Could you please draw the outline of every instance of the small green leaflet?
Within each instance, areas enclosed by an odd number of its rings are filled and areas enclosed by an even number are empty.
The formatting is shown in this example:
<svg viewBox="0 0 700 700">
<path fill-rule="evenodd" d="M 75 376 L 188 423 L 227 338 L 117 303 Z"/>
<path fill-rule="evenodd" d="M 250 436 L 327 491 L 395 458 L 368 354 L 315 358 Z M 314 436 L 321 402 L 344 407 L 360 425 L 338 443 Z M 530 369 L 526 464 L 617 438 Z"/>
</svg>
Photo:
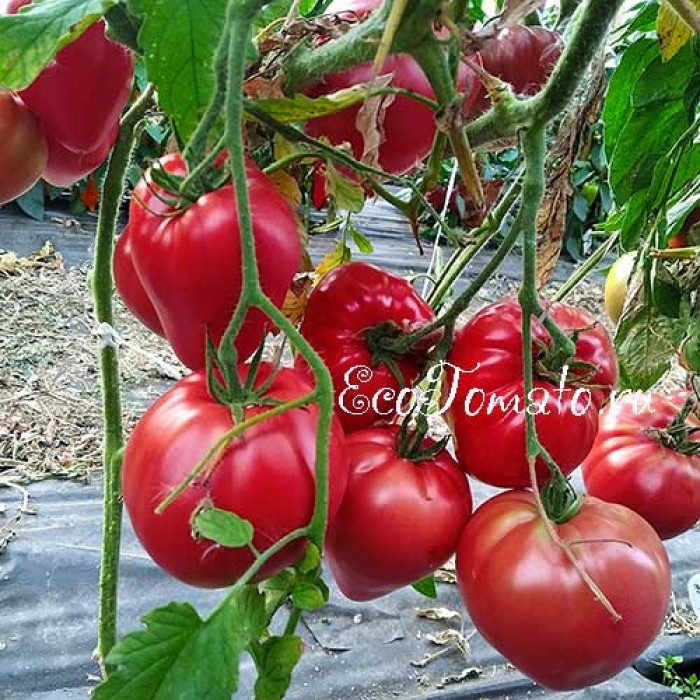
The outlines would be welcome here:
<svg viewBox="0 0 700 700">
<path fill-rule="evenodd" d="M 252 524 L 234 513 L 208 506 L 206 506 L 197 512 L 194 518 L 193 529 L 195 536 L 204 537 L 224 546 L 233 548 L 245 546 L 252 542 L 254 533 Z"/>
<path fill-rule="evenodd" d="M 346 88 L 325 96 L 311 98 L 301 94 L 296 95 L 292 98 L 275 98 L 254 100 L 254 104 L 276 120 L 282 122 L 304 121 L 313 118 L 332 114 L 363 101 L 367 94 L 367 85 L 359 84 L 350 88 Z"/>
<path fill-rule="evenodd" d="M 291 682 L 291 675 L 303 652 L 303 643 L 301 639 L 295 636 L 286 635 L 281 637 L 272 637 L 260 645 L 255 645 L 252 649 L 252 655 L 258 671 L 258 678 L 255 685 L 255 700 L 282 700 Z"/>
<path fill-rule="evenodd" d="M 50 62 L 59 49 L 73 41 L 115 4 L 117 0 L 45 0 L 39 4 L 34 4 L 14 15 L 0 14 L 0 87 L 11 89 L 21 89 L 27 87 Z"/>
<path fill-rule="evenodd" d="M 412 588 L 421 594 L 428 598 L 434 599 L 437 598 L 437 593 L 435 580 L 433 575 L 430 575 L 412 584 Z"/>
<path fill-rule="evenodd" d="M 238 655 L 263 633 L 266 625 L 264 598 L 255 587 L 246 587 L 229 595 L 208 619 L 203 620 L 189 603 L 172 603 L 147 613 L 142 619 L 147 629 L 126 634 L 108 655 L 107 662 L 117 667 L 107 680 L 95 689 L 93 697 L 97 700 L 171 700 L 175 698 L 206 698 L 210 700 L 229 700 L 238 687 Z"/>
<path fill-rule="evenodd" d="M 359 252 L 367 254 L 374 252 L 373 246 L 370 240 L 356 229 L 352 223 L 348 221 L 347 228 L 348 233 L 352 236 L 353 241 Z"/>
<path fill-rule="evenodd" d="M 128 0 L 129 11 L 143 19 L 137 40 L 143 51 L 149 78 L 157 87 L 160 106 L 174 119 L 181 139 L 187 140 L 192 133 L 200 116 L 209 102 L 214 89 L 213 57 L 220 38 L 225 16 L 226 0 Z"/>
<path fill-rule="evenodd" d="M 303 610 L 315 610 L 323 607 L 326 603 L 328 598 L 327 589 L 325 591 L 321 586 L 310 582 L 300 581 L 294 584 L 291 593 L 292 603 L 297 607 Z"/>
<path fill-rule="evenodd" d="M 327 165 L 327 190 L 329 195 L 334 197 L 338 208 L 342 210 L 357 213 L 361 211 L 364 205 L 365 194 L 364 190 L 360 184 L 341 173 L 329 162 Z"/>
<path fill-rule="evenodd" d="M 304 556 L 296 563 L 295 568 L 300 574 L 307 574 L 312 572 L 319 567 L 321 559 L 321 555 L 317 546 L 310 542 L 308 542 Z"/>
</svg>

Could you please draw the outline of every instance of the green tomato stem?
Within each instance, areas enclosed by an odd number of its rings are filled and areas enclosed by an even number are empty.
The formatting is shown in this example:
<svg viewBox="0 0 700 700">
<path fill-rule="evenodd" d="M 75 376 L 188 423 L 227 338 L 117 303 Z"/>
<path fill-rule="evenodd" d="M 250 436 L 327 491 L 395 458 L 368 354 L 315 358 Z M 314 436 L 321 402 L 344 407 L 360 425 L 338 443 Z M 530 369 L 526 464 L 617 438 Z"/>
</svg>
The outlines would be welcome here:
<svg viewBox="0 0 700 700">
<path fill-rule="evenodd" d="M 122 516 L 122 506 L 120 481 L 123 434 L 118 353 L 115 343 L 106 338 L 100 350 L 100 370 L 102 395 L 104 488 L 103 495 L 103 529 L 99 589 L 97 658 L 105 675 L 109 670 L 103 663 L 116 641 L 116 626 L 118 595 L 118 577 Z M 112 261 L 116 224 L 124 183 L 125 172 L 130 159 L 136 127 L 152 103 L 153 87 L 149 86 L 122 120 L 119 136 L 110 156 L 102 189 L 100 210 L 95 243 L 93 290 L 96 320 L 101 324 L 114 325 Z"/>
</svg>

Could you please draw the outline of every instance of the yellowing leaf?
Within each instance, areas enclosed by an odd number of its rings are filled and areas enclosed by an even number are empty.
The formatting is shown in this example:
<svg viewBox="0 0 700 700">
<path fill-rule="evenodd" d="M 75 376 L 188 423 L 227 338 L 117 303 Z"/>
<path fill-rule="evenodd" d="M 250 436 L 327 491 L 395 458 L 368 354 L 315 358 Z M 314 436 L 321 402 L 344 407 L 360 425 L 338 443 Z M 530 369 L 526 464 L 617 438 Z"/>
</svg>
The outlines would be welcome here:
<svg viewBox="0 0 700 700">
<path fill-rule="evenodd" d="M 4 252 L 0 251 L 0 273 L 5 275 L 18 274 L 24 270 L 41 268 L 48 269 L 61 269 L 63 266 L 63 256 L 56 250 L 50 241 L 46 241 L 42 248 L 26 257 L 21 257 L 13 252 Z"/>
<path fill-rule="evenodd" d="M 314 271 L 314 275 L 317 283 L 328 273 L 337 267 L 351 260 L 351 252 L 349 248 L 340 241 L 335 249 L 326 255 L 319 263 Z"/>
<path fill-rule="evenodd" d="M 282 309 L 283 314 L 295 325 L 299 324 L 303 318 L 308 301 L 309 296 L 313 287 L 313 277 L 310 275 L 305 275 L 293 281 L 291 286 L 287 293 Z"/>
<path fill-rule="evenodd" d="M 663 0 L 659 9 L 657 20 L 657 33 L 660 45 L 661 54 L 663 61 L 668 61 L 690 40 L 693 35 L 693 30 L 675 10 L 670 5 L 667 0 Z M 686 0 L 694 5 L 697 10 L 700 11 L 700 0 Z"/>
<path fill-rule="evenodd" d="M 293 177 L 283 170 L 278 170 L 268 177 L 273 183 L 280 194 L 287 202 L 294 212 L 298 209 L 301 203 L 302 195 L 298 183 Z"/>
<path fill-rule="evenodd" d="M 292 98 L 281 98 L 259 99 L 254 102 L 256 106 L 278 121 L 285 122 L 302 121 L 334 113 L 363 101 L 367 92 L 365 84 L 359 84 L 350 88 L 346 88 L 321 97 L 311 98 L 301 94 L 296 95 Z"/>
</svg>

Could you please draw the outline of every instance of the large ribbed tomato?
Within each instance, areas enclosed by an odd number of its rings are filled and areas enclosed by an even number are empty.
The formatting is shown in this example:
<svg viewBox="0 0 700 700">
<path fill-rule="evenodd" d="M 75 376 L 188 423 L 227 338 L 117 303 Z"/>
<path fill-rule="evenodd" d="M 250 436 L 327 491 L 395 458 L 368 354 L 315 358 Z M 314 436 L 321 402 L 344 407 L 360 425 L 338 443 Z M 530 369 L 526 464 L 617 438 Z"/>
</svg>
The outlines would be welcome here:
<svg viewBox="0 0 700 700">
<path fill-rule="evenodd" d="M 383 139 L 379 149 L 379 164 L 385 171 L 401 174 L 409 171 L 425 159 L 430 151 L 436 131 L 435 114 L 430 108 L 408 97 L 399 95 L 389 97 L 387 106 L 380 121 Z M 333 144 L 350 143 L 355 158 L 362 158 L 364 147 L 364 137 L 355 124 L 361 105 L 356 105 L 332 114 L 310 120 L 306 124 L 306 132 L 315 137 L 326 136 Z M 391 86 L 406 89 L 433 100 L 435 96 L 427 78 L 415 60 L 407 54 L 393 54 L 386 59 L 380 75 L 392 75 Z M 311 97 L 323 96 L 358 84 L 371 82 L 374 73 L 372 63 L 366 63 L 337 73 L 327 74 L 304 90 Z M 344 14 L 362 19 L 381 5 L 380 0 L 334 0 L 325 12 L 329 14 Z M 465 65 L 460 65 L 458 89 L 467 95 L 464 104 L 464 113 L 468 114 L 478 96 L 480 85 L 473 71 Z"/>
<path fill-rule="evenodd" d="M 516 298 L 507 298 L 483 308 L 456 336 L 450 352 L 443 391 L 443 401 L 455 441 L 458 461 L 468 473 L 489 484 L 501 487 L 521 487 L 530 484 L 525 447 L 525 412 L 521 318 L 521 310 Z M 617 382 L 617 362 L 612 343 L 604 327 L 585 311 L 558 302 L 548 306 L 549 315 L 564 329 L 571 332 L 580 331 L 576 346 L 576 359 L 597 367 L 585 380 L 585 384 L 603 388 L 587 389 L 570 385 L 561 386 L 562 370 L 546 370 L 542 363 L 543 351 L 551 345 L 551 338 L 541 323 L 533 318 L 534 391 L 531 397 L 538 408 L 535 417 L 538 435 L 542 443 L 566 475 L 582 462 L 592 446 L 597 430 L 599 407 Z M 569 370 L 566 378 L 583 380 L 583 368 Z M 538 463 L 538 476 L 543 480 L 550 472 L 541 459 Z"/>
<path fill-rule="evenodd" d="M 516 94 L 529 95 L 537 93 L 548 78 L 560 56 L 563 48 L 560 35 L 543 27 L 516 25 L 502 30 L 494 37 L 488 39 L 477 54 L 485 70 L 492 75 L 510 84 Z M 475 108 L 475 112 L 482 111 L 491 105 L 484 92 Z"/>
<path fill-rule="evenodd" d="M 674 448 L 673 439 L 662 433 L 678 414 L 678 406 L 671 400 L 658 394 L 648 393 L 643 396 L 624 396 L 605 407 L 601 413 L 599 431 L 593 447 L 582 466 L 584 481 L 588 493 L 603 500 L 627 506 L 646 519 L 663 539 L 674 537 L 694 526 L 700 519 L 700 453 L 688 454 Z M 688 427 L 700 430 L 700 421 L 691 414 L 686 421 Z M 688 447 L 700 441 L 700 432 L 688 436 Z M 653 430 L 663 431 L 655 434 Z"/>
<path fill-rule="evenodd" d="M 41 176 L 47 160 L 47 148 L 45 139 L 38 122 L 24 104 L 10 92 L 0 91 L 0 206 L 17 198 L 33 186 Z"/>
<path fill-rule="evenodd" d="M 347 440 L 350 475 L 347 490 L 340 509 L 328 530 L 326 554 L 331 569 L 341 591 L 352 600 L 370 600 L 417 581 L 431 574 L 454 553 L 462 530 L 471 513 L 472 501 L 466 478 L 447 451 L 416 463 L 399 455 L 396 444 L 398 429 L 395 425 L 357 431 L 349 435 Z M 426 440 L 423 447 L 432 446 L 433 442 Z"/>
<path fill-rule="evenodd" d="M 130 211 L 129 224 L 115 252 L 114 264 L 118 290 L 125 302 L 140 319 L 154 331 L 161 330 L 182 362 L 192 369 L 201 369 L 205 363 L 205 339 L 207 332 L 216 344 L 220 342 L 240 295 L 242 279 L 239 228 L 233 188 L 229 185 L 204 195 L 178 214 L 154 195 L 143 180 L 136 188 Z M 246 168 L 261 287 L 275 304 L 281 305 L 301 259 L 301 245 L 293 212 L 271 182 L 249 159 Z M 259 309 L 250 309 L 235 342 L 241 361 L 248 358 L 262 340 L 268 321 Z M 161 160 L 162 168 L 175 175 L 185 175 L 186 167 L 180 155 L 171 155 Z M 157 187 L 159 196 L 174 197 Z"/>
<path fill-rule="evenodd" d="M 530 491 L 520 490 L 502 493 L 480 507 L 467 524 L 458 545 L 456 565 L 460 591 L 471 620 L 485 639 L 517 668 L 543 686 L 557 690 L 571 690 L 597 684 L 625 669 L 654 639 L 663 623 L 671 591 L 671 577 L 667 554 L 657 534 L 639 515 L 624 507 L 586 496 L 578 513 L 565 523 L 554 526 L 560 538 L 569 544 L 579 564 L 607 598 L 621 618 L 616 620 L 595 596 L 558 543 L 550 537 Z"/>
<path fill-rule="evenodd" d="M 397 396 L 403 386 L 410 387 L 420 373 L 425 363 L 424 353 L 414 353 L 390 359 L 401 377 L 401 381 L 389 365 L 374 357 L 367 334 L 382 324 L 391 325 L 397 333 L 410 332 L 435 319 L 432 310 L 406 280 L 367 263 L 353 262 L 339 267 L 327 274 L 310 295 L 301 331 L 329 368 L 333 382 L 338 416 L 344 428 L 349 431 L 367 427 L 378 421 L 390 421 L 396 414 Z M 298 355 L 297 367 L 311 376 L 305 361 Z"/>
<path fill-rule="evenodd" d="M 318 409 L 316 404 L 291 410 L 249 428 L 225 450 L 215 469 L 204 478 L 197 479 L 160 515 L 153 512 L 165 496 L 186 477 L 218 439 L 233 427 L 231 408 L 215 401 L 208 395 L 205 372 L 197 372 L 184 378 L 152 405 L 136 426 L 124 452 L 122 477 L 124 501 L 136 534 L 146 550 L 160 567 L 184 582 L 201 587 L 221 587 L 233 584 L 255 559 L 249 547 L 228 548 L 206 539 L 195 540 L 192 535 L 191 516 L 206 498 L 214 507 L 235 513 L 254 526 L 253 544 L 258 551 L 264 551 L 286 534 L 309 523 L 314 510 L 315 488 L 314 473 Z M 331 518 L 336 512 L 344 494 L 348 475 L 344 436 L 339 424 L 334 419 L 330 443 L 329 510 Z M 280 369 L 263 398 L 285 402 L 309 393 L 310 388 L 297 373 L 289 369 Z M 295 561 L 304 552 L 304 542 L 300 540 L 291 544 L 265 564 L 257 576 L 257 580 L 265 579 Z M 244 419 L 269 410 L 270 406 L 247 406 Z M 269 366 L 264 365 L 255 382 L 258 387 L 269 377 Z M 241 366 L 241 378 L 245 379 L 246 367 Z"/>
</svg>

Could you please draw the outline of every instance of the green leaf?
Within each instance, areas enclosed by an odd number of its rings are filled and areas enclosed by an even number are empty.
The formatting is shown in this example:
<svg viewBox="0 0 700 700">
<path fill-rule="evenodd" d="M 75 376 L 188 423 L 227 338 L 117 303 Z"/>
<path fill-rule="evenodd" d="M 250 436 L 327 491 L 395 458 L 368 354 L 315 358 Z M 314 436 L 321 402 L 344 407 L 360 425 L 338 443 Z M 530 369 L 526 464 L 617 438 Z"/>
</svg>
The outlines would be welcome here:
<svg viewBox="0 0 700 700">
<path fill-rule="evenodd" d="M 683 335 L 683 322 L 662 316 L 645 302 L 636 305 L 630 314 L 624 317 L 618 329 L 615 340 L 615 344 L 619 362 L 621 386 L 625 389 L 645 391 L 649 389 L 664 376 L 671 366 L 671 361 Z"/>
<path fill-rule="evenodd" d="M 321 559 L 321 553 L 314 543 L 308 542 L 304 556 L 295 566 L 297 571 L 302 574 L 307 574 L 315 570 L 319 567 Z"/>
<path fill-rule="evenodd" d="M 326 604 L 328 597 L 326 592 L 319 586 L 310 582 L 300 581 L 295 583 L 291 591 L 292 603 L 297 607 L 303 610 L 315 610 L 321 608 Z"/>
<path fill-rule="evenodd" d="M 605 99 L 602 117 L 605 127 L 605 151 L 608 162 L 611 158 L 620 132 L 630 118 L 631 98 L 631 90 L 645 69 L 653 60 L 659 56 L 658 44 L 654 39 L 641 38 L 629 47 L 623 55 L 617 68 L 611 77 Z"/>
<path fill-rule="evenodd" d="M 194 519 L 193 530 L 196 537 L 204 537 L 224 546 L 233 548 L 245 546 L 253 542 L 254 530 L 251 523 L 239 517 L 235 513 L 207 506 L 197 512 Z"/>
<path fill-rule="evenodd" d="M 302 121 L 335 113 L 363 101 L 367 94 L 367 86 L 363 83 L 321 97 L 311 98 L 301 94 L 296 95 L 292 98 L 276 98 L 255 100 L 255 105 L 280 122 L 287 122 Z"/>
<path fill-rule="evenodd" d="M 364 190 L 360 184 L 341 173 L 331 164 L 327 162 L 327 191 L 329 195 L 334 197 L 338 208 L 350 212 L 357 213 L 361 211 L 364 205 L 364 201 L 365 197 Z"/>
<path fill-rule="evenodd" d="M 347 229 L 351 236 L 359 252 L 369 254 L 374 252 L 373 246 L 370 240 L 356 229 L 349 221 L 348 223 Z"/>
<path fill-rule="evenodd" d="M 143 22 L 138 39 L 143 50 L 149 77 L 158 89 L 159 105 L 175 120 L 180 138 L 187 140 L 192 133 L 200 116 L 209 102 L 214 89 L 213 58 L 221 33 L 225 16 L 226 0 L 128 0 L 130 12 L 142 17 Z"/>
<path fill-rule="evenodd" d="M 40 180 L 28 191 L 16 199 L 15 202 L 27 216 L 38 221 L 43 221 L 45 210 L 43 184 Z"/>
<path fill-rule="evenodd" d="M 210 700 L 229 700 L 237 688 L 238 678 L 238 656 L 250 643 L 261 635 L 266 625 L 264 598 L 254 587 L 245 587 L 226 598 L 208 619 L 202 620 L 194 608 L 187 603 L 171 603 L 148 613 L 141 618 L 147 629 L 130 633 L 121 639 L 108 656 L 107 662 L 118 669 L 95 689 L 93 696 L 96 700 L 171 700 L 175 698 L 206 698 Z"/>
<path fill-rule="evenodd" d="M 430 575 L 412 584 L 412 587 L 419 593 L 429 598 L 433 599 L 437 598 L 437 593 L 435 580 L 433 575 Z"/>
<path fill-rule="evenodd" d="M 107 33 L 109 38 L 126 46 L 132 50 L 140 54 L 141 50 L 138 44 L 138 35 L 141 25 L 140 19 L 128 12 L 126 0 L 121 0 L 106 13 L 105 18 L 108 24 Z"/>
<path fill-rule="evenodd" d="M 290 686 L 292 673 L 303 653 L 303 643 L 301 639 L 295 636 L 286 635 L 281 637 L 272 637 L 256 648 L 253 656 L 258 672 L 258 678 L 255 685 L 255 700 L 282 700 Z"/>
<path fill-rule="evenodd" d="M 116 0 L 47 0 L 22 9 L 19 13 L 12 15 L 0 14 L 0 86 L 11 89 L 21 89 L 27 87 L 50 62 L 59 49 L 75 40 L 94 22 L 116 3 Z"/>
<path fill-rule="evenodd" d="M 278 608 L 291 589 L 295 580 L 295 576 L 293 572 L 289 570 L 283 570 L 265 582 L 264 588 L 266 601 L 266 612 L 270 618 Z"/>
</svg>

